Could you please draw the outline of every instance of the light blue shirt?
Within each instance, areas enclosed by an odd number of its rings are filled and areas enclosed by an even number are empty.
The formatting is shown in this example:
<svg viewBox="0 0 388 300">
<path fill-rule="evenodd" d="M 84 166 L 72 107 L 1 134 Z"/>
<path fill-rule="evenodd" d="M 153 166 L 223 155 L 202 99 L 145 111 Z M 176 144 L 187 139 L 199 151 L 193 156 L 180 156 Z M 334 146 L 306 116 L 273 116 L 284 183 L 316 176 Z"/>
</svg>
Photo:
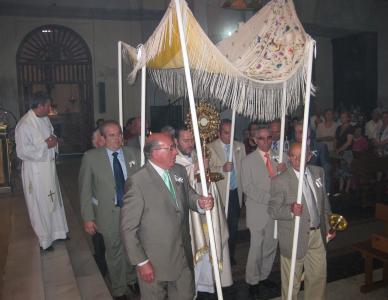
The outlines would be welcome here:
<svg viewBox="0 0 388 300">
<path fill-rule="evenodd" d="M 233 190 L 237 188 L 237 182 L 236 171 L 236 167 L 235 162 L 234 155 L 232 155 L 232 159 L 234 164 L 231 172 L 230 179 L 230 190 Z M 226 161 L 229 161 L 230 145 L 231 144 L 226 144 L 222 143 L 223 145 Z"/>
<path fill-rule="evenodd" d="M 113 175 L 114 174 L 113 163 L 113 158 L 114 158 L 112 154 L 115 152 L 119 153 L 118 154 L 117 157 L 119 161 L 123 171 L 124 179 L 127 180 L 127 170 L 123 152 L 122 148 L 119 149 L 115 151 L 109 150 L 111 149 L 106 148 L 106 149 Z"/>
</svg>

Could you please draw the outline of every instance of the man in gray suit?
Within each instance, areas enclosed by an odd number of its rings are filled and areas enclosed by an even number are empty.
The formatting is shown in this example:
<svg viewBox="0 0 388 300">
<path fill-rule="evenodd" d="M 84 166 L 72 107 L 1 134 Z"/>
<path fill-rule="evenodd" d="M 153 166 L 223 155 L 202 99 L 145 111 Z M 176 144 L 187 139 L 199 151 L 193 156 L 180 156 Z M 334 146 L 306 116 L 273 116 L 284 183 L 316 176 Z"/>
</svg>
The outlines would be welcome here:
<svg viewBox="0 0 388 300">
<path fill-rule="evenodd" d="M 212 172 L 218 172 L 224 175 L 224 179 L 216 182 L 223 205 L 226 206 L 226 193 L 228 173 L 230 172 L 230 190 L 228 202 L 227 220 L 229 233 L 229 247 L 231 264 L 236 265 L 235 256 L 235 248 L 236 244 L 240 211 L 242 204 L 241 166 L 241 163 L 246 154 L 244 144 L 236 141 L 233 142 L 233 150 L 232 161 L 229 161 L 229 157 L 231 133 L 231 120 L 227 119 L 222 119 L 219 130 L 219 138 L 208 145 L 210 156 L 209 167 Z"/>
<path fill-rule="evenodd" d="M 274 237 L 274 220 L 268 214 L 268 203 L 270 199 L 270 193 L 271 179 L 280 171 L 283 166 L 278 164 L 274 159 L 271 150 L 272 136 L 269 128 L 265 126 L 261 126 L 253 132 L 253 138 L 257 146 L 256 150 L 243 159 L 242 163 L 241 174 L 243 191 L 246 196 L 246 216 L 247 226 L 250 231 L 250 245 L 246 267 L 246 281 L 249 285 L 250 294 L 258 297 L 259 291 L 259 284 L 271 287 L 271 282 L 267 279 L 271 271 L 277 248 L 277 241 Z"/>
<path fill-rule="evenodd" d="M 325 299 L 326 279 L 326 241 L 333 238 L 335 234 L 328 234 L 329 227 L 328 222 L 328 217 L 331 213 L 331 210 L 325 188 L 325 183 L 324 170 L 320 167 L 308 165 L 305 172 L 302 197 L 302 204 L 296 204 L 297 197 L 298 183 L 301 153 L 301 143 L 295 143 L 290 147 L 289 154 L 289 159 L 291 166 L 284 172 L 272 180 L 271 189 L 271 198 L 268 211 L 271 217 L 278 220 L 279 240 L 281 259 L 282 299 L 286 299 L 287 297 L 291 260 L 294 229 L 294 216 L 300 216 L 300 225 L 298 243 L 293 291 L 293 299 L 297 299 L 297 295 L 299 291 L 303 267 L 305 272 L 304 287 L 304 299 Z M 307 150 L 307 162 L 311 155 Z"/>
<path fill-rule="evenodd" d="M 169 135 L 158 133 L 152 135 L 147 139 L 144 152 L 149 161 L 126 182 L 127 191 L 124 198 L 124 203 L 121 213 L 121 230 L 128 256 L 132 264 L 137 265 L 141 295 L 143 300 L 161 299 L 192 300 L 194 295 L 193 260 L 189 227 L 189 209 L 196 211 L 203 209 L 211 209 L 213 205 L 213 198 L 200 196 L 191 188 L 185 168 L 174 163 L 177 153 L 176 146 Z"/>
<path fill-rule="evenodd" d="M 124 188 L 125 180 L 135 172 L 140 166 L 139 160 L 140 156 L 139 152 L 135 149 L 126 147 L 122 147 L 122 133 L 120 125 L 115 121 L 106 121 L 101 128 L 101 134 L 105 140 L 105 147 L 89 150 L 84 154 L 79 175 L 79 186 L 80 192 L 81 212 L 84 223 L 84 229 L 88 234 L 93 235 L 97 232 L 102 234 L 106 250 L 106 260 L 112 288 L 112 295 L 118 299 L 126 299 L 125 295 L 128 288 L 127 283 L 135 284 L 136 280 L 136 273 L 134 269 L 129 266 L 121 240 L 119 226 L 119 218 L 124 192 Z"/>
</svg>

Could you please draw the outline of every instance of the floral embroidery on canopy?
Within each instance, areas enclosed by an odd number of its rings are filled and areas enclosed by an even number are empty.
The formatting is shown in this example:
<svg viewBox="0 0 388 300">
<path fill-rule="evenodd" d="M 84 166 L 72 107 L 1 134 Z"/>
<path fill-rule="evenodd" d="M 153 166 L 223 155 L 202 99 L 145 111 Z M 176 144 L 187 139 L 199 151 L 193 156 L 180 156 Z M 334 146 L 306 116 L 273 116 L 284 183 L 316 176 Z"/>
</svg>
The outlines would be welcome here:
<svg viewBox="0 0 388 300">
<path fill-rule="evenodd" d="M 196 21 L 186 2 L 180 0 L 189 61 L 194 95 L 196 97 L 220 102 L 240 114 L 254 118 L 265 120 L 271 120 L 280 117 L 283 100 L 288 112 L 294 111 L 304 97 L 307 75 L 309 50 L 314 46 L 314 42 L 310 36 L 306 34 L 296 14 L 294 6 L 291 0 L 273 0 L 268 3 L 249 20 L 245 24 L 241 24 L 236 32 L 216 45 L 212 43 Z M 134 68 L 129 77 L 131 83 L 135 80 L 137 72 L 142 66 L 146 64 L 148 74 L 158 87 L 168 94 L 178 97 L 187 97 L 186 81 L 183 69 L 183 63 L 174 1 L 172 1 L 164 16 L 154 32 L 144 45 L 141 57 L 137 58 L 136 49 L 128 45 L 124 45 L 125 49 L 123 53 L 133 64 Z"/>
</svg>

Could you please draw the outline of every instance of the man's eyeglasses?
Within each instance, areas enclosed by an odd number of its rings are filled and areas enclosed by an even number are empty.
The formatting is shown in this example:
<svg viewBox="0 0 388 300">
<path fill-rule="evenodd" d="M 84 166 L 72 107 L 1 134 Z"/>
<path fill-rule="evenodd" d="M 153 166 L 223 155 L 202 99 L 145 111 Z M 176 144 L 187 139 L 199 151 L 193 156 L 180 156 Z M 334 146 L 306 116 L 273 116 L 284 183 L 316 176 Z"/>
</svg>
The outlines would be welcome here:
<svg viewBox="0 0 388 300">
<path fill-rule="evenodd" d="M 154 150 L 169 150 L 171 152 L 175 150 L 176 150 L 177 147 L 176 144 L 173 144 L 168 147 L 163 147 L 151 149 Z"/>
<path fill-rule="evenodd" d="M 269 136 L 265 137 L 256 137 L 257 140 L 271 140 L 272 138 L 272 136 Z"/>
</svg>

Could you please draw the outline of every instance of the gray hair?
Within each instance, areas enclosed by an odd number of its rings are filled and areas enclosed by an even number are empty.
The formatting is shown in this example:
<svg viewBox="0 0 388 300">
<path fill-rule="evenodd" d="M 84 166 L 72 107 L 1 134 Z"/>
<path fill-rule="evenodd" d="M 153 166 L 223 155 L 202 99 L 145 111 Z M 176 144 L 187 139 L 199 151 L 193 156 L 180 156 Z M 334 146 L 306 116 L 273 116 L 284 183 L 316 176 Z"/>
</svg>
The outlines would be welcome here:
<svg viewBox="0 0 388 300">
<path fill-rule="evenodd" d="M 144 154 L 147 159 L 149 159 L 151 155 L 151 153 L 154 149 L 159 147 L 161 144 L 158 140 L 154 140 L 148 141 L 146 140 L 143 150 Z"/>
<path fill-rule="evenodd" d="M 268 130 L 271 134 L 272 132 L 272 131 L 269 125 L 268 124 L 260 123 L 262 124 L 258 124 L 258 127 L 254 129 L 253 130 L 253 135 L 254 135 L 259 131 L 264 130 Z"/>
<path fill-rule="evenodd" d="M 170 125 L 165 125 L 165 126 L 161 128 L 160 132 L 169 134 L 173 139 L 175 136 L 176 131 L 174 127 Z"/>
<path fill-rule="evenodd" d="M 115 125 L 119 128 L 121 135 L 122 133 L 122 129 L 120 123 L 114 120 L 106 120 L 108 121 L 104 121 L 104 123 L 100 126 L 102 127 L 99 127 L 100 134 L 105 137 L 105 131 L 107 126 L 111 125 Z"/>
</svg>

